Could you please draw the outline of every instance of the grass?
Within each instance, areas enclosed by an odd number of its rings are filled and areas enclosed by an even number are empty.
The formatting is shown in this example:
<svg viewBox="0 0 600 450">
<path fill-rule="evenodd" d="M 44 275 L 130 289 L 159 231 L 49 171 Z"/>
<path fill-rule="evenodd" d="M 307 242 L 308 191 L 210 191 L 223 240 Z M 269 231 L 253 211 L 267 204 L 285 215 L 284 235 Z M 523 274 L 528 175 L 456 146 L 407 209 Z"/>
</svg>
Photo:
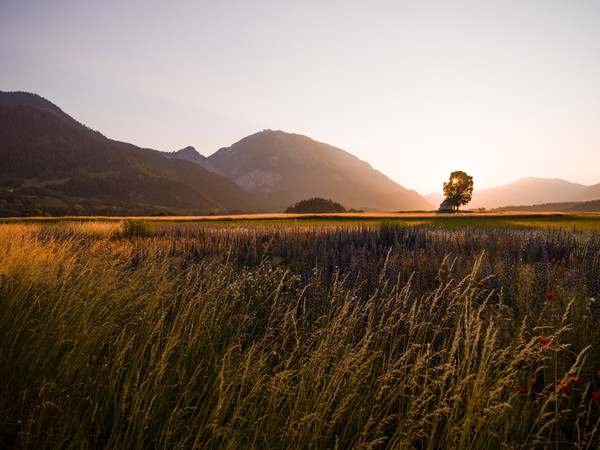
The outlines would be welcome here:
<svg viewBox="0 0 600 450">
<path fill-rule="evenodd" d="M 520 229 L 490 222 L 476 226 L 414 226 L 406 222 L 310 222 L 226 223 L 155 221 L 156 237 L 124 237 L 122 221 L 35 221 L 0 224 L 0 448 L 249 448 L 596 448 L 600 434 L 600 405 L 593 400 L 600 387 L 600 235 L 590 231 L 573 231 L 572 227 Z"/>
<path fill-rule="evenodd" d="M 200 224 L 226 226 L 322 226 L 326 225 L 339 226 L 355 226 L 359 224 L 378 227 L 382 222 L 392 221 L 397 224 L 409 226 L 422 225 L 441 228 L 457 228 L 488 227 L 492 228 L 507 227 L 517 229 L 530 228 L 545 229 L 550 228 L 554 229 L 588 231 L 600 231 L 600 214 L 590 213 L 571 214 L 561 213 L 462 213 L 457 215 L 439 214 L 428 212 L 417 212 L 415 213 L 404 213 L 324 214 L 320 215 L 312 214 L 263 214 L 251 215 L 183 217 L 177 216 L 140 218 L 156 225 L 165 224 Z M 60 225 L 78 222 L 91 223 L 89 222 L 115 223 L 119 225 L 128 218 L 108 217 L 33 217 L 29 218 L 0 218 L 0 223 L 54 223 Z"/>
</svg>

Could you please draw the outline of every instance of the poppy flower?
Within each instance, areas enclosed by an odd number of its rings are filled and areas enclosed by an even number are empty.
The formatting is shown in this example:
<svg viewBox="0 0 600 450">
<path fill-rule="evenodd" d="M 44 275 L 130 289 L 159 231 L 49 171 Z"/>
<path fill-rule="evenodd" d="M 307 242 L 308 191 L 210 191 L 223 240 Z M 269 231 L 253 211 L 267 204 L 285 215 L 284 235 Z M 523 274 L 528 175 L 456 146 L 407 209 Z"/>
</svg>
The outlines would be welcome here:
<svg viewBox="0 0 600 450">
<path fill-rule="evenodd" d="M 536 379 L 535 378 L 531 378 L 531 384 L 536 384 Z"/>
<path fill-rule="evenodd" d="M 576 375 L 571 374 L 570 376 L 569 374 L 569 379 L 574 382 L 577 383 L 581 382 L 580 381 L 580 378 Z"/>
<path fill-rule="evenodd" d="M 554 295 L 550 293 L 549 293 L 547 294 L 546 295 L 546 299 L 549 300 L 554 300 Z"/>
<path fill-rule="evenodd" d="M 600 378 L 600 369 L 598 369 L 596 373 L 596 376 Z"/>
<path fill-rule="evenodd" d="M 517 385 L 517 387 L 518 391 L 522 393 L 526 392 L 526 389 L 519 385 Z"/>
<path fill-rule="evenodd" d="M 563 381 L 557 386 L 554 387 L 559 390 L 559 391 L 567 394 L 571 392 L 571 389 L 569 385 L 566 381 Z"/>
<path fill-rule="evenodd" d="M 547 346 L 549 343 L 548 339 L 544 338 L 539 338 L 539 343 L 543 346 Z"/>
<path fill-rule="evenodd" d="M 600 404 L 600 392 L 593 392 L 591 393 L 592 397 L 591 400 L 592 402 Z"/>
</svg>

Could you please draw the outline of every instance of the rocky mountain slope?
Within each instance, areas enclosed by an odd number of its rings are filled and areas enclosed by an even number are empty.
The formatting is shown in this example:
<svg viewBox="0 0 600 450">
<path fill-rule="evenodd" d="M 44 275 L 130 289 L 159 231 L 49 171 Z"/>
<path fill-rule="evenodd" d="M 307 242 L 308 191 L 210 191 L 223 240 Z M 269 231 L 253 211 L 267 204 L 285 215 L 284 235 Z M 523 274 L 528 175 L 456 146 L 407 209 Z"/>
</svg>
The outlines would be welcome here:
<svg viewBox="0 0 600 450">
<path fill-rule="evenodd" d="M 185 148 L 178 151 L 172 152 L 159 152 L 161 155 L 170 159 L 177 159 L 189 161 L 199 165 L 212 172 L 218 174 L 223 175 L 220 169 L 206 157 L 202 155 L 192 146 L 189 146 Z"/>
<path fill-rule="evenodd" d="M 250 193 L 270 211 L 281 211 L 301 200 L 313 197 L 324 197 L 340 203 L 347 209 L 352 208 L 375 211 L 426 210 L 434 207 L 415 191 L 404 188 L 373 168 L 367 163 L 345 151 L 298 134 L 291 134 L 280 131 L 264 130 L 241 140 L 230 147 L 220 149 L 209 158 L 223 173 Z"/>
</svg>

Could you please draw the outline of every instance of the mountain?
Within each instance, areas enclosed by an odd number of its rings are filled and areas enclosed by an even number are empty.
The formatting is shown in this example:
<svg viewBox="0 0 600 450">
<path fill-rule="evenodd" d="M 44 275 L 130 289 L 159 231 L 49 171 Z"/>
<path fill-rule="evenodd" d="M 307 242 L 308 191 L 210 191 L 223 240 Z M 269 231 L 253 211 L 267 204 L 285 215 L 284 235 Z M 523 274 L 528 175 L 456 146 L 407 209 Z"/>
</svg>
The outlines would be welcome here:
<svg viewBox="0 0 600 450">
<path fill-rule="evenodd" d="M 512 206 L 540 205 L 544 204 L 574 202 L 600 199 L 600 184 L 596 186 L 595 191 L 591 190 L 595 186 L 589 187 L 581 184 L 569 182 L 561 179 L 555 179 L 528 177 L 517 180 L 507 185 L 486 189 L 474 190 L 471 202 L 464 206 L 464 209 L 473 209 L 482 208 L 491 209 Z M 424 197 L 433 204 L 440 204 L 444 198 L 443 193 L 431 193 Z"/>
<path fill-rule="evenodd" d="M 588 187 L 573 198 L 574 201 L 581 201 L 583 202 L 596 200 L 600 200 L 600 183 L 593 185 Z"/>
<path fill-rule="evenodd" d="M 192 146 L 189 146 L 185 148 L 178 151 L 172 152 L 158 152 L 163 156 L 170 159 L 179 159 L 189 161 L 199 165 L 212 172 L 218 174 L 223 175 L 220 169 L 206 157 L 202 155 Z"/>
<path fill-rule="evenodd" d="M 48 100 L 34 93 L 22 92 L 6 92 L 0 91 L 0 106 L 26 106 L 48 111 L 65 122 L 76 128 L 98 134 L 99 136 L 103 136 L 99 132 L 92 130 L 76 120 L 61 110 L 59 107 Z"/>
<path fill-rule="evenodd" d="M 445 198 L 443 193 L 439 193 L 435 192 L 436 193 L 431 193 L 424 196 L 425 199 L 432 204 L 436 206 L 438 206 L 443 202 Z"/>
<path fill-rule="evenodd" d="M 594 200 L 592 201 L 569 202 L 555 203 L 551 203 L 535 205 L 515 206 L 509 206 L 495 209 L 494 211 L 540 212 L 560 212 L 571 213 L 594 212 L 600 212 L 600 200 Z"/>
<path fill-rule="evenodd" d="M 209 171 L 198 165 L 184 160 L 166 158 L 152 151 L 109 139 L 80 124 L 47 100 L 33 94 L 0 92 L 0 109 L 0 216 L 20 215 L 29 209 L 37 208 L 58 215 L 72 214 L 79 215 L 133 215 L 150 214 L 168 211 L 179 214 L 203 214 L 211 212 L 254 211 L 259 209 L 257 202 L 240 187 L 225 177 Z"/>
<path fill-rule="evenodd" d="M 374 169 L 367 163 L 345 151 L 298 134 L 291 134 L 280 131 L 264 130 L 241 140 L 230 147 L 220 149 L 208 158 L 213 163 L 227 176 L 249 192 L 270 211 L 282 211 L 301 200 L 314 197 L 324 197 L 340 203 L 348 209 L 353 208 L 368 211 L 428 210 L 434 207 L 415 191 L 405 189 Z"/>
<path fill-rule="evenodd" d="M 465 207 L 470 208 L 477 208 L 484 207 L 488 209 L 512 205 L 531 205 L 549 203 L 571 202 L 577 195 L 586 190 L 587 186 L 581 184 L 573 183 L 560 179 L 555 179 L 528 177 L 516 181 L 507 185 L 489 189 L 478 190 L 474 191 L 472 201 Z"/>
</svg>

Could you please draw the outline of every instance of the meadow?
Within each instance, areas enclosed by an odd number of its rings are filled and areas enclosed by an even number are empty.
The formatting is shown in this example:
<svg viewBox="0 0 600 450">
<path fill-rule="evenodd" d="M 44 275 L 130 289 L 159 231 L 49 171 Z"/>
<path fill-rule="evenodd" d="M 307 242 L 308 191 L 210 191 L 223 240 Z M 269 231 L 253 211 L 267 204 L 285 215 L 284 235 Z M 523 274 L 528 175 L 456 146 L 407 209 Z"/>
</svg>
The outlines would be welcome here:
<svg viewBox="0 0 600 450">
<path fill-rule="evenodd" d="M 0 448 L 476 448 L 599 448 L 600 436 L 600 234 L 598 217 L 469 218 L 310 218 L 266 220 L 53 220 L 5 221 L 0 229 Z"/>
</svg>

